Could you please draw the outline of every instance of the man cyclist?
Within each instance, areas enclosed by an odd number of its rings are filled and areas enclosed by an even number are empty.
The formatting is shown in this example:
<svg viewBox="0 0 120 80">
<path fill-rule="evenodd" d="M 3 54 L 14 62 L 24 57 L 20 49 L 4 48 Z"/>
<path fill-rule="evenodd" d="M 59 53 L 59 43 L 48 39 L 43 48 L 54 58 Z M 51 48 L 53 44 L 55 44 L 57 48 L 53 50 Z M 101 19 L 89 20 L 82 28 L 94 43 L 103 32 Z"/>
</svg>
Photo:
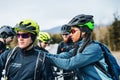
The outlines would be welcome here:
<svg viewBox="0 0 120 80">
<path fill-rule="evenodd" d="M 64 40 L 60 42 L 57 49 L 57 54 L 60 54 L 62 52 L 67 52 L 72 49 L 73 49 L 73 43 L 70 37 L 70 34 L 71 26 L 66 25 L 62 25 L 61 30 L 61 34 L 63 39 Z M 73 80 L 73 76 L 72 75 L 68 75 L 73 71 L 63 70 L 63 74 L 67 74 L 65 75 L 64 76 L 64 80 Z M 59 71 L 58 67 L 57 70 L 58 71 Z"/>
<path fill-rule="evenodd" d="M 99 68 L 95 66 L 95 62 L 99 62 L 106 71 L 108 70 L 108 69 L 107 65 L 108 66 L 105 62 L 104 56 L 103 55 L 102 50 L 99 44 L 94 43 L 91 38 L 91 34 L 94 28 L 94 22 L 93 17 L 94 16 L 90 15 L 81 14 L 76 16 L 67 24 L 70 26 L 71 26 L 71 35 L 70 33 L 71 38 L 74 43 L 78 44 L 76 48 L 72 50 L 71 50 L 68 52 L 64 52 L 58 55 L 48 54 L 46 54 L 48 58 L 51 62 L 52 63 L 58 67 L 66 70 L 76 70 L 74 71 L 78 74 L 77 75 L 78 80 L 112 80 L 111 76 L 109 74 L 109 76 L 103 73 Z"/>
<path fill-rule="evenodd" d="M 2 53 L 0 56 L 0 78 L 2 75 L 2 70 L 5 69 L 5 73 L 4 76 L 5 80 L 53 80 L 52 70 L 50 70 L 50 64 L 46 60 L 44 54 L 45 53 L 41 50 L 38 50 L 34 48 L 34 43 L 36 39 L 38 34 L 39 34 L 39 26 L 35 21 L 28 19 L 27 19 L 20 21 L 17 25 L 16 23 L 15 30 L 17 35 L 18 45 L 19 46 L 17 46 L 12 50 L 5 51 L 3 55 Z M 43 53 L 42 55 L 40 54 Z"/>
</svg>

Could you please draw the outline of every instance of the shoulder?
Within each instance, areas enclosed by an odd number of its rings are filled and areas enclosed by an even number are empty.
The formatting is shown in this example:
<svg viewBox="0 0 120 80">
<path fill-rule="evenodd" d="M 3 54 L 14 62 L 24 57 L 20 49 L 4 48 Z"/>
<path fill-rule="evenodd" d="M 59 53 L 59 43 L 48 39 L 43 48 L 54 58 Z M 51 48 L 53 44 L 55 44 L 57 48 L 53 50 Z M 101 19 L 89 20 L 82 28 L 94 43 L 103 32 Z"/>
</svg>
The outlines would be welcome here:
<svg viewBox="0 0 120 80">
<path fill-rule="evenodd" d="M 99 44 L 97 44 L 101 42 L 97 42 L 97 43 L 93 41 L 89 46 L 92 48 L 99 49 L 101 48 Z"/>
<path fill-rule="evenodd" d="M 11 50 L 5 50 L 0 56 L 0 57 L 2 60 L 6 60 L 8 55 L 9 54 Z"/>
<path fill-rule="evenodd" d="M 64 44 L 63 40 L 62 43 L 61 41 L 58 45 L 58 47 L 62 47 Z"/>
<path fill-rule="evenodd" d="M 7 50 L 9 49 L 5 50 L 2 54 L 1 52 L 1 55 L 6 55 L 11 51 L 13 51 L 11 49 Z"/>
<path fill-rule="evenodd" d="M 86 50 L 92 52 L 90 51 L 97 52 L 102 52 L 102 50 L 100 46 L 100 45 L 95 42 L 92 42 L 86 46 L 85 49 Z"/>
</svg>

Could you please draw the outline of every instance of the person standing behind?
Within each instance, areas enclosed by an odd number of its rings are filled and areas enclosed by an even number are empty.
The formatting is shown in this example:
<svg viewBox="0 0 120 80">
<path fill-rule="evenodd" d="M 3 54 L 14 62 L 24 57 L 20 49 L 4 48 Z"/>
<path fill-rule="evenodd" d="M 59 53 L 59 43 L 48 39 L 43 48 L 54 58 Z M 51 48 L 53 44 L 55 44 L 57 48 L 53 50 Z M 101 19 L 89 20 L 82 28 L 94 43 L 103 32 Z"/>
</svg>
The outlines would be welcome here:
<svg viewBox="0 0 120 80">
<path fill-rule="evenodd" d="M 6 49 L 10 49 L 11 47 L 10 48 L 10 43 L 13 41 L 14 37 L 16 34 L 14 30 L 11 26 L 5 25 L 4 25 L 0 27 L 0 53 L 4 52 Z"/>
<path fill-rule="evenodd" d="M 49 45 L 51 41 L 51 37 L 49 33 L 45 32 L 39 32 L 38 39 L 37 37 L 38 41 L 37 46 L 34 46 L 38 49 L 40 49 L 46 52 L 48 52 L 45 48 Z"/>
<path fill-rule="evenodd" d="M 63 25 L 61 28 L 61 33 L 63 40 L 64 41 L 62 41 L 58 44 L 57 53 L 58 54 L 60 54 L 62 52 L 67 52 L 73 48 L 73 43 L 71 39 L 69 34 L 70 34 L 71 27 L 66 25 Z"/>
<path fill-rule="evenodd" d="M 61 34 L 63 39 L 64 40 L 60 42 L 57 49 L 57 54 L 60 54 L 62 52 L 67 52 L 73 48 L 73 43 L 70 36 L 71 27 L 67 25 L 63 25 L 61 28 Z M 69 73 L 73 72 L 68 70 L 63 70 L 63 73 L 67 74 L 64 76 L 64 80 L 73 80 L 73 76 L 69 75 Z M 58 72 L 61 70 L 57 68 L 57 72 Z"/>
<path fill-rule="evenodd" d="M 52 39 L 51 38 L 50 34 L 47 32 L 39 32 L 39 34 L 37 38 L 38 42 L 36 46 L 35 47 L 36 49 L 41 50 L 48 53 L 50 52 L 46 49 L 45 49 L 50 43 Z M 54 67 L 52 65 L 49 67 L 50 71 L 51 69 L 54 77 Z M 55 79 L 53 76 L 53 80 Z M 49 72 L 48 71 L 48 73 L 49 73 Z"/>
<path fill-rule="evenodd" d="M 18 45 L 19 46 L 17 46 L 12 50 L 8 50 L 4 52 L 4 53 L 0 55 L 0 79 L 2 75 L 2 70 L 5 69 L 4 79 L 7 80 L 53 80 L 52 69 L 51 72 L 49 68 L 50 66 L 48 62 L 47 60 L 46 62 L 45 55 L 43 54 L 44 55 L 40 54 L 45 52 L 41 51 L 43 50 L 36 50 L 34 47 L 34 43 L 36 39 L 38 34 L 39 34 L 39 25 L 34 21 L 30 19 L 24 19 L 26 20 L 21 20 L 17 25 L 16 23 L 15 30 L 17 35 Z"/>
</svg>

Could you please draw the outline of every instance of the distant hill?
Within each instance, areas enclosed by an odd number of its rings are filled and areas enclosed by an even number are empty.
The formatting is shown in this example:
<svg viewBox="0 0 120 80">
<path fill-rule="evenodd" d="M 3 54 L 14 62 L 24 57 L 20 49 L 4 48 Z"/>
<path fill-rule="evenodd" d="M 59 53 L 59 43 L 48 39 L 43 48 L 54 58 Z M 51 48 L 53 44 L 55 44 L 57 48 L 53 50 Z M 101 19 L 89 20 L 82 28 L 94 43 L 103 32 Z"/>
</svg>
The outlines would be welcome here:
<svg viewBox="0 0 120 80">
<path fill-rule="evenodd" d="M 51 33 L 52 34 L 59 34 L 61 29 L 61 26 L 57 26 L 59 27 L 55 27 L 47 30 L 42 30 L 42 31 Z"/>
</svg>

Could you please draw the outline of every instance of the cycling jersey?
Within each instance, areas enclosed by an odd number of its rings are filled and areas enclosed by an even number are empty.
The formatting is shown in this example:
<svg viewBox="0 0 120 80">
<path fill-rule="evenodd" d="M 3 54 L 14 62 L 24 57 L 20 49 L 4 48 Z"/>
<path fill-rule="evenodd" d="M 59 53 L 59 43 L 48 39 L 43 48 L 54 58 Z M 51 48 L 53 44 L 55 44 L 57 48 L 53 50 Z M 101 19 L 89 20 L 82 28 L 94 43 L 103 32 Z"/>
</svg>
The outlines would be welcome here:
<svg viewBox="0 0 120 80">
<path fill-rule="evenodd" d="M 41 75 L 36 78 L 35 79 L 36 74 L 35 76 L 36 65 L 38 56 L 38 54 L 42 54 L 37 50 L 35 50 L 35 48 L 30 49 L 32 50 L 26 51 L 25 52 L 23 51 L 21 50 L 23 49 L 17 48 L 15 57 L 13 58 L 15 59 L 12 59 L 8 66 L 7 72 L 8 74 L 7 73 L 8 80 L 35 80 L 33 79 L 37 80 L 53 80 L 52 77 L 53 79 L 53 75 L 52 72 L 50 68 L 50 63 L 49 65 L 48 61 L 45 60 L 43 66 L 42 64 L 42 68 L 41 68 L 42 70 L 40 70 Z M 11 50 L 8 50 L 6 51 L 2 54 L 0 56 L 0 78 L 2 75 L 2 71 L 4 68 L 6 63 L 7 57 L 10 51 Z"/>
<path fill-rule="evenodd" d="M 60 42 L 58 46 L 57 53 L 58 54 L 62 52 L 67 52 L 72 49 L 73 49 L 73 42 L 70 42 L 66 43 L 63 41 L 61 42 Z"/>
</svg>

